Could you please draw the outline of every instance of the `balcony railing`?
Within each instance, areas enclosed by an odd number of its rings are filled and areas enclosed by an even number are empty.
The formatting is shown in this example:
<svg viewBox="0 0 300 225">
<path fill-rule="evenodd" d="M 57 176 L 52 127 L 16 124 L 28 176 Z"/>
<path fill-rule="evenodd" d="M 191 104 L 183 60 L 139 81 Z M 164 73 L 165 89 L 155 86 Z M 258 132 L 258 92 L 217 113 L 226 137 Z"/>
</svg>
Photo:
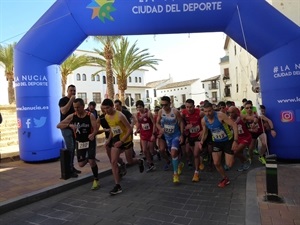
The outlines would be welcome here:
<svg viewBox="0 0 300 225">
<path fill-rule="evenodd" d="M 214 83 L 216 84 L 209 84 L 208 87 L 209 90 L 219 89 L 219 87 L 218 83 Z"/>
<path fill-rule="evenodd" d="M 224 75 L 223 76 L 223 80 L 229 80 L 230 79 L 230 75 L 228 74 Z"/>
</svg>

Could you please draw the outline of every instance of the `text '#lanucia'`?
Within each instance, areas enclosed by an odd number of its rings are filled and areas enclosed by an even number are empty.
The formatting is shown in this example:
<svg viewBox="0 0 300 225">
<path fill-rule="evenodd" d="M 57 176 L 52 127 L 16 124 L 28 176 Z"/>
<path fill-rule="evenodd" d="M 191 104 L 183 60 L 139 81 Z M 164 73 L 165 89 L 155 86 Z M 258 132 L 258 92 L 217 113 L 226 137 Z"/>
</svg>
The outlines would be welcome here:
<svg viewBox="0 0 300 225">
<path fill-rule="evenodd" d="M 48 81 L 46 76 L 42 75 L 22 75 L 20 76 L 16 76 L 15 83 L 15 87 L 24 86 L 48 86 Z"/>
</svg>

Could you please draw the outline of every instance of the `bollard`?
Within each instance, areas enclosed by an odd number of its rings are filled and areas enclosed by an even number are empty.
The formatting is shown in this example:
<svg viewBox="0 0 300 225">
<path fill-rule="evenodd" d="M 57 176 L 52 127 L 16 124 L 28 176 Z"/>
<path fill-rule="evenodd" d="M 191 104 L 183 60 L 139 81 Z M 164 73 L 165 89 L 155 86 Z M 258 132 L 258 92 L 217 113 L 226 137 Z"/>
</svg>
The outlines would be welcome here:
<svg viewBox="0 0 300 225">
<path fill-rule="evenodd" d="M 267 201 L 278 202 L 282 202 L 282 200 L 278 195 L 278 189 L 277 162 L 277 156 L 274 154 L 266 156 L 266 189 L 267 187 L 266 199 Z"/>
<path fill-rule="evenodd" d="M 61 149 L 60 152 L 60 157 L 61 173 L 61 179 L 63 179 L 65 180 L 70 178 L 71 176 L 70 160 L 71 158 L 70 153 L 71 152 L 66 149 Z"/>
</svg>

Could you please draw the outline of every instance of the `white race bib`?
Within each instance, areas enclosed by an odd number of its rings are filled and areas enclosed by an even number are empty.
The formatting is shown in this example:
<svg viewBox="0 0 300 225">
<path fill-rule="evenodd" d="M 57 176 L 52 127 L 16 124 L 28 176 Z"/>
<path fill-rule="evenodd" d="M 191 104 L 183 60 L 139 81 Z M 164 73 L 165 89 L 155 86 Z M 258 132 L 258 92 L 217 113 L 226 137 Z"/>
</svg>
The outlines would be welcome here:
<svg viewBox="0 0 300 225">
<path fill-rule="evenodd" d="M 113 127 L 111 128 L 113 135 L 113 136 L 120 135 L 122 132 L 122 130 L 120 126 L 115 126 L 117 127 Z"/>
<path fill-rule="evenodd" d="M 238 124 L 238 134 L 243 134 L 244 133 L 243 128 L 241 124 Z"/>
<path fill-rule="evenodd" d="M 141 125 L 143 130 L 150 130 L 150 126 L 149 123 L 145 123 L 145 124 L 142 123 Z"/>
<path fill-rule="evenodd" d="M 222 130 L 221 129 L 213 132 L 212 131 L 212 136 L 213 136 L 215 140 L 221 140 L 226 137 L 227 137 L 226 133 Z"/>
<path fill-rule="evenodd" d="M 189 130 L 190 133 L 198 133 L 200 130 L 200 126 L 198 125 L 194 127 L 191 127 Z"/>
<path fill-rule="evenodd" d="M 78 150 L 85 149 L 89 148 L 89 141 L 85 142 L 77 142 L 78 144 Z"/>
<path fill-rule="evenodd" d="M 164 132 L 167 133 L 171 134 L 174 133 L 175 129 L 175 125 L 169 125 L 165 124 L 164 127 Z"/>
</svg>

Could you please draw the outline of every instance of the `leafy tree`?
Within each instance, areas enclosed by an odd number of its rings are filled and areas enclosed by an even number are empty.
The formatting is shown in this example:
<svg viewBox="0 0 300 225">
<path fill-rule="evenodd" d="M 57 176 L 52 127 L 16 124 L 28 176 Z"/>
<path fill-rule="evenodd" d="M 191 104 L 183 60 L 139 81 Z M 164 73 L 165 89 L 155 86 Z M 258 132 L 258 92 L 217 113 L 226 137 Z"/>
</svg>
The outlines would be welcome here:
<svg viewBox="0 0 300 225">
<path fill-rule="evenodd" d="M 95 36 L 94 39 L 95 40 L 103 44 L 103 46 L 104 46 L 102 50 L 97 49 L 93 49 L 102 57 L 98 58 L 94 58 L 96 64 L 103 68 L 105 68 L 106 72 L 107 86 L 107 90 L 108 98 L 113 99 L 114 99 L 115 92 L 114 94 L 113 72 L 112 67 L 112 62 L 114 55 L 114 51 L 113 46 L 115 42 L 121 38 L 121 36 Z M 98 71 L 97 72 L 97 73 L 101 71 L 104 71 L 102 70 Z"/>
<path fill-rule="evenodd" d="M 85 55 L 77 56 L 74 54 L 73 54 L 67 58 L 61 65 L 60 67 L 62 79 L 61 81 L 62 83 L 62 95 L 65 96 L 66 86 L 67 80 L 67 76 L 69 75 L 75 70 L 81 67 L 85 66 L 92 65 L 91 60 L 90 58 Z"/>
<path fill-rule="evenodd" d="M 5 47 L 0 44 L 0 62 L 2 62 L 4 64 L 5 68 L 5 75 L 8 82 L 8 96 L 9 104 L 15 103 L 15 93 L 13 85 L 14 79 L 14 61 L 13 63 L 14 57 L 14 47 L 16 46 L 16 42 L 12 44 L 10 44 Z"/>
<path fill-rule="evenodd" d="M 154 56 L 149 54 L 147 49 L 140 50 L 137 46 L 137 40 L 131 47 L 127 38 L 122 38 L 120 42 L 115 42 L 114 45 L 115 54 L 113 60 L 113 71 L 117 79 L 118 87 L 120 95 L 120 99 L 124 104 L 125 91 L 127 88 L 127 78 L 135 71 L 140 69 L 144 69 L 148 67 L 152 68 L 152 69 L 156 70 L 155 65 L 158 65 L 158 62 L 162 60 L 158 59 L 155 59 Z"/>
</svg>

